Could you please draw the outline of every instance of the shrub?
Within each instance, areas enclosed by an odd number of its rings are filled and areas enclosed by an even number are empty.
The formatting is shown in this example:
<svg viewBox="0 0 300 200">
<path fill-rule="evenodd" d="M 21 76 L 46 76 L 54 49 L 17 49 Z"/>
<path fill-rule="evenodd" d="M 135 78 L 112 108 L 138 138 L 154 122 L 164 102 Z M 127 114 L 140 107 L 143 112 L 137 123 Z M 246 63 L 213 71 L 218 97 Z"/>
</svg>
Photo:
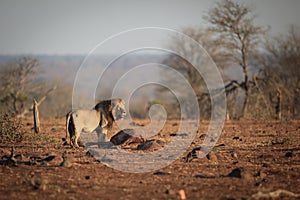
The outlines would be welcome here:
<svg viewBox="0 0 300 200">
<path fill-rule="evenodd" d="M 0 144 L 13 144 L 21 142 L 23 138 L 22 130 L 22 126 L 21 120 L 9 114 L 5 113 L 1 113 L 0 116 Z"/>
</svg>

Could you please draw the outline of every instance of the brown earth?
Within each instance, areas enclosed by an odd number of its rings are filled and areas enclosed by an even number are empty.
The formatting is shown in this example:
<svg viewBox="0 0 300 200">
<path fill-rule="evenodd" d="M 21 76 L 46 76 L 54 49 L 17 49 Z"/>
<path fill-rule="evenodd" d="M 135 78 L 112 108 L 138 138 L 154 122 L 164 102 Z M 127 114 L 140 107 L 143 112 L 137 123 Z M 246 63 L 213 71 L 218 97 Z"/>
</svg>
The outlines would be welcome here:
<svg viewBox="0 0 300 200">
<path fill-rule="evenodd" d="M 0 199 L 185 199 L 236 199 L 300 199 L 300 121 L 281 122 L 271 121 L 227 121 L 215 148 L 206 158 L 197 158 L 196 148 L 201 145 L 209 123 L 203 120 L 194 141 L 188 150 L 178 159 L 170 165 L 157 171 L 144 173 L 126 173 L 110 168 L 91 157 L 85 148 L 73 149 L 67 145 L 63 145 L 61 138 L 65 136 L 64 119 L 41 119 L 42 134 L 33 135 L 31 118 L 23 122 L 26 136 L 21 143 L 15 144 L 14 156 L 10 159 L 11 145 L 2 145 L 0 149 Z M 168 141 L 175 137 L 181 137 L 175 134 L 180 122 L 174 121 L 168 121 L 165 127 L 155 138 L 161 141 Z M 147 122 L 139 120 L 137 124 L 143 125 Z M 63 161 L 62 154 L 66 157 L 66 162 L 60 166 Z M 160 143 L 154 143 L 159 150 Z"/>
</svg>

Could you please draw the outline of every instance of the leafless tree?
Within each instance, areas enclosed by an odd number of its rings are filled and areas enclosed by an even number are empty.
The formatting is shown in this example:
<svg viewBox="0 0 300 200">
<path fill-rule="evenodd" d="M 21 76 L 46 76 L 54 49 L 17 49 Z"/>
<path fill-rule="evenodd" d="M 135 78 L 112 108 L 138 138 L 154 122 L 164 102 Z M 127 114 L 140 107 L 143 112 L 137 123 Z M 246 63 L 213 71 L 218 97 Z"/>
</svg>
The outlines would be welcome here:
<svg viewBox="0 0 300 200">
<path fill-rule="evenodd" d="M 48 117 L 59 118 L 64 117 L 66 113 L 70 111 L 72 108 L 72 85 L 63 80 L 59 80 L 57 86 L 57 88 L 53 94 L 49 95 L 45 101 L 40 107 L 40 111 L 41 117 Z"/>
<path fill-rule="evenodd" d="M 269 98 L 271 105 L 272 103 L 275 108 L 276 106 L 277 91 L 280 90 L 282 94 L 282 101 L 281 103 L 285 113 L 285 116 L 287 119 L 290 112 L 291 117 L 300 118 L 300 33 L 295 26 L 291 26 L 287 34 L 269 39 L 266 44 L 265 48 L 267 51 L 263 61 L 264 66 L 264 70 L 261 71 L 259 83 L 261 87 Z"/>
<path fill-rule="evenodd" d="M 13 113 L 18 116 L 23 116 L 32 109 L 32 100 L 35 95 L 39 97 L 37 105 L 40 105 L 52 91 L 56 89 L 56 86 L 48 90 L 41 96 L 40 93 L 44 87 L 44 84 L 35 79 L 38 72 L 38 67 L 39 65 L 37 60 L 29 57 L 24 57 L 17 63 L 9 64 L 1 68 L 1 72 L 0 74 L 1 78 L 0 85 L 0 100 L 3 106 L 1 109 L 5 111 Z"/>
<path fill-rule="evenodd" d="M 169 49 L 181 55 L 181 56 L 173 54 L 168 55 L 163 63 L 171 67 L 179 72 L 184 76 L 191 86 L 197 95 L 199 103 L 200 112 L 202 117 L 206 118 L 210 117 L 211 111 L 210 96 L 207 89 L 205 82 L 202 76 L 200 75 L 195 67 L 190 61 L 197 63 L 201 63 L 203 59 L 203 52 L 199 52 L 195 47 L 194 43 L 191 43 L 191 40 L 181 35 L 176 35 L 171 37 L 169 41 Z M 214 43 L 213 35 L 209 30 L 198 28 L 187 27 L 182 29 L 181 32 L 191 38 L 195 41 L 202 45 L 209 55 L 215 58 L 215 59 L 219 59 L 217 46 Z M 168 82 L 175 85 L 178 83 L 174 77 L 167 77 L 169 78 Z M 195 108 L 189 108 L 191 113 Z M 181 87 L 179 84 L 177 87 Z M 176 102 L 173 102 L 175 106 Z M 165 76 L 164 71 L 163 74 Z"/>
<path fill-rule="evenodd" d="M 223 56 L 223 61 L 224 61 L 220 67 L 233 66 L 238 66 L 242 69 L 243 75 L 243 81 L 233 80 L 228 84 L 227 84 L 225 89 L 228 93 L 241 88 L 244 92 L 244 97 L 241 116 L 243 117 L 247 112 L 248 99 L 251 93 L 251 89 L 255 86 L 253 81 L 251 80 L 249 72 L 250 65 L 250 61 L 256 51 L 257 51 L 261 37 L 266 31 L 263 27 L 254 25 L 254 20 L 255 18 L 250 7 L 232 0 L 222 0 L 215 5 L 204 18 L 210 23 L 210 31 L 214 32 L 219 44 L 219 50 Z"/>
</svg>

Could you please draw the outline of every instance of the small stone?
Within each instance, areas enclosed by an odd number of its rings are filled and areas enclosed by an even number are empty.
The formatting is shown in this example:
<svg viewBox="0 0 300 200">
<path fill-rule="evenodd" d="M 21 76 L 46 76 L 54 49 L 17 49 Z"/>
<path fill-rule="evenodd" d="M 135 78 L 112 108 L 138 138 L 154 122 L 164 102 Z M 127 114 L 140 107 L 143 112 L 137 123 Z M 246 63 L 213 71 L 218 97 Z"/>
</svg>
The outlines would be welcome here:
<svg viewBox="0 0 300 200">
<path fill-rule="evenodd" d="M 285 154 L 286 155 L 284 156 L 288 158 L 293 157 L 293 153 L 291 152 L 286 152 Z"/>
<path fill-rule="evenodd" d="M 199 138 L 201 139 L 204 139 L 207 135 L 208 134 L 202 134 L 202 136 L 201 134 Z"/>
<path fill-rule="evenodd" d="M 42 175 L 32 175 L 34 176 L 30 179 L 30 183 L 33 188 L 37 190 L 39 189 L 44 190 L 46 189 L 46 185 L 47 181 L 40 176 Z"/>
<path fill-rule="evenodd" d="M 231 154 L 232 158 L 237 159 L 238 159 L 238 154 L 235 152 L 234 152 Z"/>
<path fill-rule="evenodd" d="M 65 167 L 71 167 L 72 165 L 72 163 L 68 161 L 68 159 L 66 155 L 65 156 L 66 152 L 64 152 L 64 154 L 62 156 L 63 161 L 61 162 L 60 166 Z"/>
<path fill-rule="evenodd" d="M 198 174 L 193 177 L 197 178 L 201 178 L 208 179 L 212 179 L 217 178 L 217 177 L 213 175 L 208 175 Z"/>
<path fill-rule="evenodd" d="M 49 156 L 44 159 L 41 160 L 45 162 L 50 162 L 54 159 L 55 159 L 56 156 L 52 155 L 50 156 Z"/>
<path fill-rule="evenodd" d="M 208 160 L 212 161 L 213 162 L 217 162 L 218 160 L 216 154 L 215 155 L 214 151 L 212 151 L 208 154 L 206 155 L 208 156 L 206 156 Z"/>
<path fill-rule="evenodd" d="M 178 191 L 179 195 L 181 200 L 186 200 L 186 195 L 184 190 L 182 189 Z"/>
<path fill-rule="evenodd" d="M 157 141 L 146 141 L 145 143 L 141 144 L 140 143 L 137 147 L 137 150 L 146 150 L 150 149 L 153 150 L 157 150 L 161 148 L 161 147 L 160 143 L 159 145 Z"/>
<path fill-rule="evenodd" d="M 255 175 L 255 177 L 258 177 L 263 180 L 264 179 L 267 177 L 267 174 L 261 171 L 258 171 Z"/>
<path fill-rule="evenodd" d="M 69 161 L 65 160 L 60 164 L 60 166 L 65 167 L 71 167 L 72 165 Z"/>
<path fill-rule="evenodd" d="M 215 144 L 215 148 L 220 147 L 225 147 L 225 144 L 223 143 L 220 144 L 216 145 Z"/>
<path fill-rule="evenodd" d="M 157 171 L 152 174 L 154 175 L 170 175 L 170 173 L 161 171 Z"/>
<path fill-rule="evenodd" d="M 270 164 L 266 163 L 263 163 L 262 166 L 263 167 L 268 168 L 266 167 L 270 167 Z"/>
<path fill-rule="evenodd" d="M 241 168 L 236 168 L 232 170 L 227 176 L 227 177 L 240 178 L 242 177 L 241 173 L 242 175 L 242 171 Z"/>
<path fill-rule="evenodd" d="M 24 159 L 24 155 L 20 154 L 18 154 L 13 157 L 16 159 L 22 161 Z"/>
<path fill-rule="evenodd" d="M 92 158 L 93 156 L 93 154 L 89 151 L 87 151 L 86 154 L 87 157 Z"/>
<path fill-rule="evenodd" d="M 172 195 L 176 194 L 175 193 L 175 191 L 171 189 L 166 189 L 165 192 L 165 194 Z"/>
</svg>

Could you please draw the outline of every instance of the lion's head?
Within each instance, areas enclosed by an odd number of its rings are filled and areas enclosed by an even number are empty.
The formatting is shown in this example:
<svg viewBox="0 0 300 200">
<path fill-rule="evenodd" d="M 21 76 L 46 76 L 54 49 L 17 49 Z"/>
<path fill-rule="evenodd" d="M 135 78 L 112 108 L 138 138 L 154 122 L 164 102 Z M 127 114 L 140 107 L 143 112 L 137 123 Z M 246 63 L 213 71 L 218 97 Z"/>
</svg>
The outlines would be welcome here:
<svg viewBox="0 0 300 200">
<path fill-rule="evenodd" d="M 126 115 L 125 103 L 124 100 L 120 99 L 113 99 L 111 100 L 104 100 L 99 102 L 94 108 L 96 110 L 100 112 L 104 112 L 108 122 L 108 127 L 112 127 L 113 122 L 116 120 L 123 120 Z"/>
<path fill-rule="evenodd" d="M 112 105 L 112 114 L 115 120 L 120 120 L 124 119 L 126 115 L 126 111 L 125 104 L 124 100 L 120 99 L 115 99 L 111 101 Z"/>
</svg>

